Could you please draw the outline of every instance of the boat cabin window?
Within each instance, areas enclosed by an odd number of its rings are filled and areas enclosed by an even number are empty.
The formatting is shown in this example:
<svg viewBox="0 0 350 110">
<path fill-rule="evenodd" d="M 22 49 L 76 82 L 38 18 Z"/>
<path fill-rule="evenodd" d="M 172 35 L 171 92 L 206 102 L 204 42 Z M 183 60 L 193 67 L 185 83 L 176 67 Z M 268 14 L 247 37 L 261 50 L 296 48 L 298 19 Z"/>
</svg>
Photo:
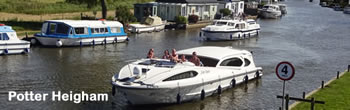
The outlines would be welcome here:
<svg viewBox="0 0 350 110">
<path fill-rule="evenodd" d="M 251 64 L 250 60 L 249 60 L 246 58 L 244 58 L 245 66 L 244 64 L 245 67 L 250 65 Z"/>
<path fill-rule="evenodd" d="M 219 60 L 214 59 L 206 57 L 204 57 L 197 55 L 201 62 L 202 62 L 203 66 L 212 67 L 216 67 L 217 63 L 218 65 Z M 192 55 L 185 55 L 185 57 L 188 61 L 189 60 L 192 58 Z M 179 55 L 179 59 L 181 59 L 181 56 L 183 55 Z"/>
<path fill-rule="evenodd" d="M 170 81 L 183 79 L 192 78 L 198 75 L 198 73 L 194 71 L 190 71 L 182 73 L 181 73 L 170 77 L 162 81 Z"/>
<path fill-rule="evenodd" d="M 243 62 L 241 59 L 237 58 L 229 58 L 231 59 L 227 59 L 221 62 L 220 66 L 233 66 L 238 67 L 242 66 Z"/>
<path fill-rule="evenodd" d="M 0 40 L 9 40 L 9 38 L 7 34 L 8 33 L 0 33 Z"/>
<path fill-rule="evenodd" d="M 48 23 L 47 22 L 43 24 L 42 27 L 41 32 L 42 34 L 46 34 L 47 33 Z"/>
<path fill-rule="evenodd" d="M 56 30 L 56 23 L 50 23 L 49 32 L 49 34 L 54 34 Z"/>
<path fill-rule="evenodd" d="M 81 27 L 76 27 L 75 29 L 74 27 L 75 34 L 87 34 L 87 28 Z"/>
<path fill-rule="evenodd" d="M 93 34 L 97 34 L 108 33 L 108 29 L 106 28 L 91 28 L 91 33 Z"/>
<path fill-rule="evenodd" d="M 56 33 L 63 34 L 68 34 L 68 31 L 70 27 L 62 23 L 58 24 L 57 25 L 57 29 Z"/>
<path fill-rule="evenodd" d="M 120 33 L 121 31 L 120 27 L 111 27 L 111 32 L 114 33 Z"/>
<path fill-rule="evenodd" d="M 223 22 L 219 21 L 217 22 L 216 23 L 217 26 L 227 25 L 227 22 Z"/>
<path fill-rule="evenodd" d="M 228 23 L 228 26 L 234 26 L 236 24 L 234 23 Z"/>
</svg>

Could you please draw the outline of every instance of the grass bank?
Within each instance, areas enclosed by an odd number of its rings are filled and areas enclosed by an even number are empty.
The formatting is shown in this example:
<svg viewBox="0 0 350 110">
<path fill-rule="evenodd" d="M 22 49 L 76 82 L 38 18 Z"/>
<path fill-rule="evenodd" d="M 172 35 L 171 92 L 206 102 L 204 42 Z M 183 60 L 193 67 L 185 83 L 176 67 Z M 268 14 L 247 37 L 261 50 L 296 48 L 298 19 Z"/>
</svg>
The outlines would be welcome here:
<svg viewBox="0 0 350 110">
<path fill-rule="evenodd" d="M 316 104 L 315 107 L 316 110 L 324 109 L 325 110 L 349 110 L 350 108 L 350 86 L 349 88 L 350 82 L 350 72 L 348 72 L 343 75 L 343 76 L 336 80 L 335 80 L 328 85 L 323 89 L 322 89 L 309 97 L 307 98 L 309 99 L 314 96 L 315 100 L 325 101 L 327 103 L 323 104 Z M 310 107 L 310 103 L 306 103 L 302 102 L 295 106 L 292 110 L 308 110 L 312 107 Z"/>
<path fill-rule="evenodd" d="M 91 8 L 87 8 L 87 4 L 74 4 L 65 2 L 65 0 L 0 0 L 0 12 L 15 13 L 33 14 L 37 15 L 46 14 L 65 13 L 76 12 L 97 11 L 101 11 L 101 7 L 98 3 L 95 7 Z M 153 1 L 155 0 L 106 0 L 106 3 L 108 10 L 114 10 L 119 6 L 126 6 L 130 8 L 132 8 L 134 3 L 141 3 Z"/>
<path fill-rule="evenodd" d="M 0 25 L 2 23 L 12 27 L 17 33 L 17 35 L 21 38 L 25 37 L 26 31 L 29 36 L 33 36 L 33 34 L 40 32 L 42 24 L 42 22 L 30 21 L 0 21 Z"/>
</svg>

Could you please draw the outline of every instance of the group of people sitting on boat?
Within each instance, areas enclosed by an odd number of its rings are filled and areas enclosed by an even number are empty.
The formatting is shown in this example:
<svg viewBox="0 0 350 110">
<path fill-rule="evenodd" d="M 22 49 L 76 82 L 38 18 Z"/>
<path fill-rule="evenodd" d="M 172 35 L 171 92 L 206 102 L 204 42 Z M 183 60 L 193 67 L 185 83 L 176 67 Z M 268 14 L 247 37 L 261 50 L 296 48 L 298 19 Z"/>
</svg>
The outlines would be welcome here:
<svg viewBox="0 0 350 110">
<path fill-rule="evenodd" d="M 191 59 L 187 60 L 185 56 L 186 55 L 181 55 L 181 57 L 179 57 L 176 53 L 176 49 L 172 49 L 171 55 L 168 50 L 165 50 L 164 52 L 164 56 L 163 54 L 162 59 L 169 59 L 171 61 L 178 63 L 186 62 L 189 61 L 193 63 L 197 66 L 200 66 L 201 64 L 201 62 L 196 53 L 197 52 L 193 52 L 192 55 Z M 154 54 L 154 49 L 152 49 L 154 48 L 150 49 L 147 55 L 147 58 L 156 58 Z"/>
</svg>

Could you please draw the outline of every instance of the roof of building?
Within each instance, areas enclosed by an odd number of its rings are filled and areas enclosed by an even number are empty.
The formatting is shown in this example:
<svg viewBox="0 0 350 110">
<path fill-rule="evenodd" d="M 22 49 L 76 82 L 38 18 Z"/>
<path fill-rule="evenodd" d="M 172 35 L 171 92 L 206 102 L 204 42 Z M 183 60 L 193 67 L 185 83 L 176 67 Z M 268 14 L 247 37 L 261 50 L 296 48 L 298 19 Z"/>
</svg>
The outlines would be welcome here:
<svg viewBox="0 0 350 110">
<path fill-rule="evenodd" d="M 48 20 L 45 22 L 59 22 L 64 23 L 73 27 L 123 27 L 123 26 L 120 22 L 116 21 L 112 21 L 98 20 Z"/>
<path fill-rule="evenodd" d="M 182 50 L 181 50 L 175 53 L 179 54 L 192 55 L 193 52 L 197 52 L 195 53 L 199 56 L 201 56 L 210 58 L 214 58 L 220 60 L 226 57 L 234 55 L 243 54 L 252 54 L 249 51 L 245 50 L 234 49 L 230 47 L 222 47 L 208 46 L 204 46 L 202 47 L 198 47 Z"/>
<path fill-rule="evenodd" d="M 217 0 L 156 0 L 156 2 L 173 3 L 218 3 Z"/>
</svg>

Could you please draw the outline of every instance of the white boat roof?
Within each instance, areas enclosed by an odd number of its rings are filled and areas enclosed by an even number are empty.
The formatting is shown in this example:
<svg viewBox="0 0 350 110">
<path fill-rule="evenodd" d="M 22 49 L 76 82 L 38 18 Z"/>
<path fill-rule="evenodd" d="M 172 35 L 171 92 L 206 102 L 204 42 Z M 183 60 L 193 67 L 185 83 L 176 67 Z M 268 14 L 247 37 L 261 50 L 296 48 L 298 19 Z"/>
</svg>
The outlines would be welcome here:
<svg viewBox="0 0 350 110">
<path fill-rule="evenodd" d="M 123 27 L 123 24 L 117 21 L 113 21 L 99 20 L 48 20 L 45 22 L 59 22 L 64 23 L 73 27 Z"/>
<path fill-rule="evenodd" d="M 15 32 L 12 28 L 11 26 L 2 25 L 4 26 L 0 25 L 0 32 Z"/>
<path fill-rule="evenodd" d="M 228 56 L 230 56 L 240 54 L 252 54 L 249 51 L 245 50 L 233 49 L 235 48 L 229 47 L 224 47 L 208 46 L 204 46 L 202 47 L 197 47 L 183 50 L 177 51 L 177 55 L 178 54 L 192 55 L 193 52 L 196 52 L 198 56 L 208 57 L 210 58 L 214 58 L 220 60 Z"/>
</svg>

